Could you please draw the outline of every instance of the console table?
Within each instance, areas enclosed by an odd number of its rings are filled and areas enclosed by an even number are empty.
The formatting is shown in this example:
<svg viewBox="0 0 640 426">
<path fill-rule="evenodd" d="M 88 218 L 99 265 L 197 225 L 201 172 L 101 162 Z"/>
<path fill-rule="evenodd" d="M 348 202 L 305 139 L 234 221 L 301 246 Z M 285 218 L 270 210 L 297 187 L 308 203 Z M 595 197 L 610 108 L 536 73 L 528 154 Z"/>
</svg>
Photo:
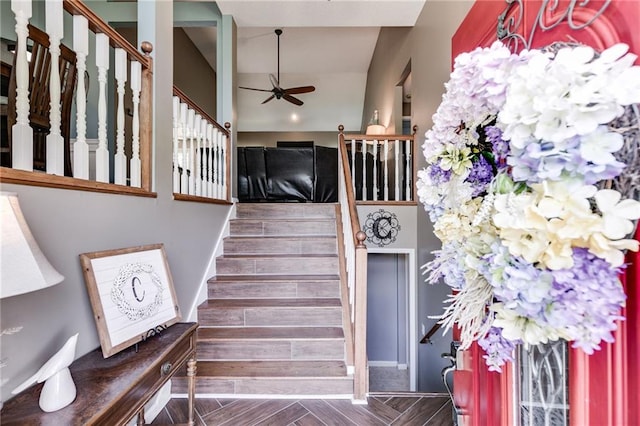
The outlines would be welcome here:
<svg viewBox="0 0 640 426">
<path fill-rule="evenodd" d="M 42 384 L 35 385 L 5 403 L 0 414 L 2 425 L 103 425 L 107 426 L 122 425 L 137 417 L 138 425 L 144 424 L 144 406 L 163 385 L 178 371 L 184 371 L 185 364 L 188 379 L 189 417 L 189 426 L 194 424 L 193 409 L 195 388 L 197 323 L 177 323 L 158 334 L 149 338 L 106 359 L 99 348 L 74 361 L 70 367 L 71 374 L 77 387 L 77 396 L 74 402 L 60 410 L 48 414 L 40 409 L 38 402 Z"/>
</svg>

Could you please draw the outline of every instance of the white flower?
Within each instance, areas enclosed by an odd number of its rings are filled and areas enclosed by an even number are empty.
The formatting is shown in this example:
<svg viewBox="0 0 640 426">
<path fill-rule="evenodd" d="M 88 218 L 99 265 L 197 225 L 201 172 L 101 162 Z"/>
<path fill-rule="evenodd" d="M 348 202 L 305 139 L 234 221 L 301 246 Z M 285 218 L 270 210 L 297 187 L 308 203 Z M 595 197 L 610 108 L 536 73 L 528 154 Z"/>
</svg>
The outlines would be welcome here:
<svg viewBox="0 0 640 426">
<path fill-rule="evenodd" d="M 617 191 L 608 189 L 604 189 L 597 192 L 594 197 L 598 208 L 602 214 L 603 222 L 603 235 L 610 239 L 615 240 L 622 239 L 633 231 L 634 226 L 632 220 L 640 219 L 640 202 L 631 199 L 621 200 L 621 194 Z"/>
<path fill-rule="evenodd" d="M 599 126 L 595 131 L 581 138 L 580 151 L 582 158 L 595 164 L 606 164 L 613 163 L 617 159 L 611 154 L 618 151 L 623 147 L 624 140 L 621 134 L 613 132 L 609 132 L 606 126 Z"/>
</svg>

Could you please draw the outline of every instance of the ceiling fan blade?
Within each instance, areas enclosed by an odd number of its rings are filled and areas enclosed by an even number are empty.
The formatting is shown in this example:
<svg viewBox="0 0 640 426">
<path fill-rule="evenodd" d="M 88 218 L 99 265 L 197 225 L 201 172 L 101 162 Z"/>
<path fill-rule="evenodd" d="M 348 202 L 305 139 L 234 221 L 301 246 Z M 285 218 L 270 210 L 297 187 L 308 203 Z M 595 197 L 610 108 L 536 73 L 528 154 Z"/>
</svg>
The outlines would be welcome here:
<svg viewBox="0 0 640 426">
<path fill-rule="evenodd" d="M 315 91 L 315 87 L 313 86 L 300 86 L 302 87 L 297 87 L 285 89 L 282 91 L 286 94 L 298 94 L 309 93 Z"/>
<path fill-rule="evenodd" d="M 275 98 L 275 94 L 273 95 L 272 95 L 268 98 L 261 103 L 264 104 L 270 101 Z"/>
<path fill-rule="evenodd" d="M 244 89 L 256 91 L 267 92 L 272 92 L 272 90 L 263 89 L 259 89 L 255 88 L 245 87 L 239 86 L 240 89 Z"/>
<path fill-rule="evenodd" d="M 281 90 L 278 79 L 272 74 L 269 74 L 269 77 L 274 88 Z"/>
<path fill-rule="evenodd" d="M 303 101 L 300 100 L 286 93 L 284 93 L 282 97 L 286 100 L 294 104 L 299 106 L 303 105 Z"/>
</svg>

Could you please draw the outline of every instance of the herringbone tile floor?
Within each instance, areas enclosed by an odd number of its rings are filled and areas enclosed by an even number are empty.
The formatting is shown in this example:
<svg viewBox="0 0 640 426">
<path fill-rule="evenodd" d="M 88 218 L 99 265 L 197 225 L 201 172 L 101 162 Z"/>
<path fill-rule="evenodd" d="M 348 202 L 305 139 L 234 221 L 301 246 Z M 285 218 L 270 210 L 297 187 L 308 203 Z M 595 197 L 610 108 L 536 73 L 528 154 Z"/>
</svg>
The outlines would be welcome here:
<svg viewBox="0 0 640 426">
<path fill-rule="evenodd" d="M 417 426 L 421 425 L 436 426 L 453 426 L 451 402 L 448 397 L 436 395 L 420 394 L 377 394 L 368 398 L 368 405 L 354 405 L 348 400 L 277 399 L 273 400 L 259 399 L 196 399 L 195 407 L 196 415 L 196 426 L 216 426 L 220 425 L 231 426 L 349 426 L 390 425 Z M 172 399 L 151 425 L 186 423 L 187 399 Z"/>
</svg>

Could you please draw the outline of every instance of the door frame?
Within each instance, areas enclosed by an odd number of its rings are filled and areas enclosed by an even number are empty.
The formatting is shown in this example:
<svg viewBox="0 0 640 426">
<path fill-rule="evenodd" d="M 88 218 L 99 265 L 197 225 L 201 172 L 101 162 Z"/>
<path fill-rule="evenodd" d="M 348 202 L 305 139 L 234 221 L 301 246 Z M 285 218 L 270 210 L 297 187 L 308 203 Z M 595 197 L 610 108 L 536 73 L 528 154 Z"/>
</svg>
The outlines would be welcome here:
<svg viewBox="0 0 640 426">
<path fill-rule="evenodd" d="M 408 281 L 407 297 L 405 302 L 407 309 L 407 318 L 406 318 L 408 334 L 407 339 L 407 348 L 410 389 L 411 392 L 416 392 L 418 371 L 417 372 L 418 348 L 417 344 L 419 337 L 417 334 L 417 322 L 418 324 L 417 310 L 416 249 L 392 248 L 375 248 L 367 248 L 367 252 L 373 254 L 401 254 L 406 256 L 405 264 Z"/>
</svg>

